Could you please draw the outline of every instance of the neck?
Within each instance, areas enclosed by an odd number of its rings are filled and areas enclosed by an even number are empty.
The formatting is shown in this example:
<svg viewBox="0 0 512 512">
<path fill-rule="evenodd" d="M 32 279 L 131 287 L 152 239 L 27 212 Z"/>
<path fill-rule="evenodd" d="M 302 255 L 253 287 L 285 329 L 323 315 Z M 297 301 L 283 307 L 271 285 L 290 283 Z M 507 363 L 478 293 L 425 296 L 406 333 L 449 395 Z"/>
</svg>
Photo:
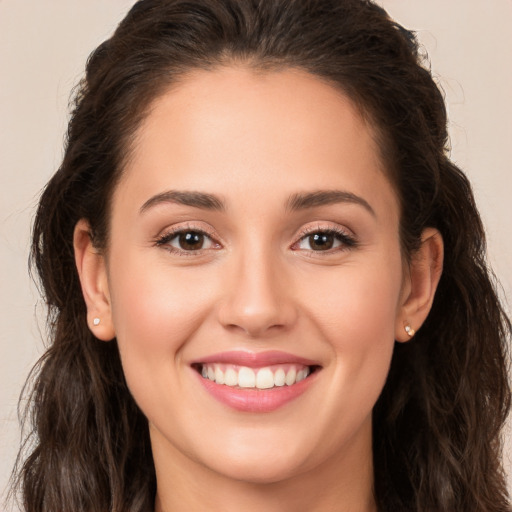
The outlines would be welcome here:
<svg viewBox="0 0 512 512">
<path fill-rule="evenodd" d="M 285 510 L 293 510 L 299 512 L 377 512 L 373 491 L 373 469 L 371 443 L 363 446 L 352 445 L 346 452 L 325 462 L 321 467 L 316 467 L 305 472 L 276 482 L 258 483 L 237 480 L 215 472 L 204 465 L 190 459 L 172 447 L 165 441 L 166 447 L 153 434 L 152 439 L 157 481 L 157 491 L 155 512 L 183 512 L 193 510 L 221 510 L 227 512 L 259 512 L 263 510 L 270 512 L 281 512 Z"/>
</svg>

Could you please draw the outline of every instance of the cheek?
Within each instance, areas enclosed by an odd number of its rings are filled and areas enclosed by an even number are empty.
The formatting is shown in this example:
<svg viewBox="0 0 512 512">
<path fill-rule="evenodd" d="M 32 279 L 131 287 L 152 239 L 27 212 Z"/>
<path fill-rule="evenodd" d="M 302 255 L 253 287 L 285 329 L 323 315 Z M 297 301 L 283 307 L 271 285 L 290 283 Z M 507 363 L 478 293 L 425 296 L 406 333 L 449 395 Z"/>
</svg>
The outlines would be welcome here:
<svg viewBox="0 0 512 512">
<path fill-rule="evenodd" d="M 154 377 L 154 373 L 159 368 L 166 369 L 166 363 L 180 357 L 181 348 L 193 335 L 202 322 L 212 301 L 212 286 L 206 286 L 199 273 L 171 270 L 165 261 L 150 265 L 145 261 L 138 261 L 137 257 L 132 257 L 111 271 L 111 294 L 113 321 L 126 376 L 128 380 L 131 374 L 146 372 Z"/>
<path fill-rule="evenodd" d="M 351 404 L 346 410 L 368 411 L 372 408 L 385 383 L 395 342 L 395 328 L 396 318 L 399 310 L 402 274 L 400 256 L 396 255 L 388 260 L 367 265 L 347 265 L 335 272 L 331 271 L 323 277 L 318 275 L 315 283 L 304 283 L 308 290 L 308 300 L 303 302 L 303 309 L 320 336 L 331 352 L 333 364 L 327 370 L 332 372 L 331 379 L 339 384 L 344 399 L 340 401 L 340 395 L 332 396 L 333 407 Z"/>
<path fill-rule="evenodd" d="M 350 348 L 363 350 L 369 346 L 378 344 L 380 340 L 385 341 L 394 340 L 395 321 L 400 309 L 401 279 L 401 266 L 397 257 L 392 264 L 349 265 L 323 274 L 317 273 L 314 282 L 304 282 L 302 286 L 303 308 L 317 325 L 318 329 L 322 330 L 326 339 L 330 340 L 333 348 L 344 352 Z"/>
</svg>

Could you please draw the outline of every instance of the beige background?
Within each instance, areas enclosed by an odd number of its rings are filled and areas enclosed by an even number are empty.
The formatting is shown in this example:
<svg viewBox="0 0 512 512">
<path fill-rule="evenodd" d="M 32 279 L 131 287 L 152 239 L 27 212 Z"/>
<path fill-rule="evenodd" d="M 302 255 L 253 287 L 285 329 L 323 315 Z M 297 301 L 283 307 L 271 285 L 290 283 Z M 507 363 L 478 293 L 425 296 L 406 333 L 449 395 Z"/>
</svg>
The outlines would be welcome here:
<svg viewBox="0 0 512 512">
<path fill-rule="evenodd" d="M 40 189 L 59 165 L 67 116 L 67 104 L 71 89 L 81 76 L 87 56 L 109 34 L 134 0 L 0 0 L 0 326 L 0 494 L 5 487 L 20 441 L 16 413 L 17 399 L 27 373 L 43 350 L 42 335 L 45 325 L 36 318 L 42 318 L 43 308 L 26 271 L 31 220 Z M 430 56 L 434 73 L 445 92 L 449 108 L 452 158 L 470 175 L 488 232 L 490 260 L 504 287 L 504 295 L 512 299 L 512 183 L 511 168 L 512 124 L 512 0 L 381 0 L 381 4 L 403 25 L 416 30 Z M 511 468 L 512 445 L 507 445 L 506 467 Z"/>
</svg>

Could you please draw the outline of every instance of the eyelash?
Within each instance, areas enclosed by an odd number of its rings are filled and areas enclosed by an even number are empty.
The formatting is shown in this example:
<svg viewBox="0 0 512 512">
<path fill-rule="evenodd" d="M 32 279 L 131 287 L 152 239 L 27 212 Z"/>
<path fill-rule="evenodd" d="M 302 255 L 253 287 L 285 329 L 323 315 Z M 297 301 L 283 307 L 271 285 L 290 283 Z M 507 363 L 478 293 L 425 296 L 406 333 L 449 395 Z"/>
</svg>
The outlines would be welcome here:
<svg viewBox="0 0 512 512">
<path fill-rule="evenodd" d="M 202 228 L 198 228 L 193 226 L 187 226 L 183 227 L 180 227 L 164 233 L 156 239 L 155 244 L 156 245 L 164 248 L 170 252 L 182 256 L 194 256 L 202 253 L 203 251 L 209 249 L 187 250 L 180 249 L 169 245 L 171 241 L 181 235 L 189 233 L 193 233 L 201 235 L 210 240 L 213 245 L 220 247 L 220 244 L 215 239 L 213 234 Z"/>
<path fill-rule="evenodd" d="M 336 226 L 331 226 L 327 228 L 319 226 L 307 227 L 299 233 L 299 239 L 292 245 L 292 249 L 310 236 L 318 234 L 334 236 L 340 243 L 339 247 L 332 248 L 322 251 L 315 251 L 311 249 L 306 249 L 307 251 L 316 255 L 325 254 L 331 254 L 340 251 L 345 251 L 358 247 L 358 242 L 355 237 L 349 234 L 344 230 Z"/>
<path fill-rule="evenodd" d="M 334 236 L 341 245 L 337 247 L 324 250 L 303 249 L 316 255 L 323 254 L 331 254 L 340 251 L 344 251 L 358 247 L 357 240 L 342 229 L 334 226 L 327 228 L 319 226 L 305 228 L 299 234 L 298 240 L 292 244 L 291 248 L 296 251 L 301 249 L 296 248 L 299 244 L 309 237 L 317 234 Z M 211 249 L 185 250 L 171 246 L 170 242 L 181 235 L 189 233 L 194 233 L 208 238 L 216 249 L 220 247 L 213 234 L 204 229 L 191 226 L 185 226 L 164 233 L 155 240 L 155 245 L 164 248 L 170 252 L 182 256 L 196 256 L 203 253 L 203 251 Z"/>
</svg>

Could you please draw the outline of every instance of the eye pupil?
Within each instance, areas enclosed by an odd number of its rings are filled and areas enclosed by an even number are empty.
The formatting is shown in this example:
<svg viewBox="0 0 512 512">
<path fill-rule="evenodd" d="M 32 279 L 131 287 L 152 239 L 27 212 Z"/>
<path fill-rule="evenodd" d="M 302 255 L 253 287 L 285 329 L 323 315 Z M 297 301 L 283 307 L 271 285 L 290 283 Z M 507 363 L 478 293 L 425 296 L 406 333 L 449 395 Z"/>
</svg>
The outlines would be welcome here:
<svg viewBox="0 0 512 512">
<path fill-rule="evenodd" d="M 204 243 L 204 234 L 197 232 L 190 231 L 192 232 L 187 232 L 179 235 L 179 244 L 181 249 L 186 250 L 197 250 L 202 248 Z"/>
<path fill-rule="evenodd" d="M 313 250 L 327 250 L 331 249 L 334 243 L 334 235 L 327 233 L 317 233 L 309 236 L 309 240 L 310 246 Z"/>
</svg>

